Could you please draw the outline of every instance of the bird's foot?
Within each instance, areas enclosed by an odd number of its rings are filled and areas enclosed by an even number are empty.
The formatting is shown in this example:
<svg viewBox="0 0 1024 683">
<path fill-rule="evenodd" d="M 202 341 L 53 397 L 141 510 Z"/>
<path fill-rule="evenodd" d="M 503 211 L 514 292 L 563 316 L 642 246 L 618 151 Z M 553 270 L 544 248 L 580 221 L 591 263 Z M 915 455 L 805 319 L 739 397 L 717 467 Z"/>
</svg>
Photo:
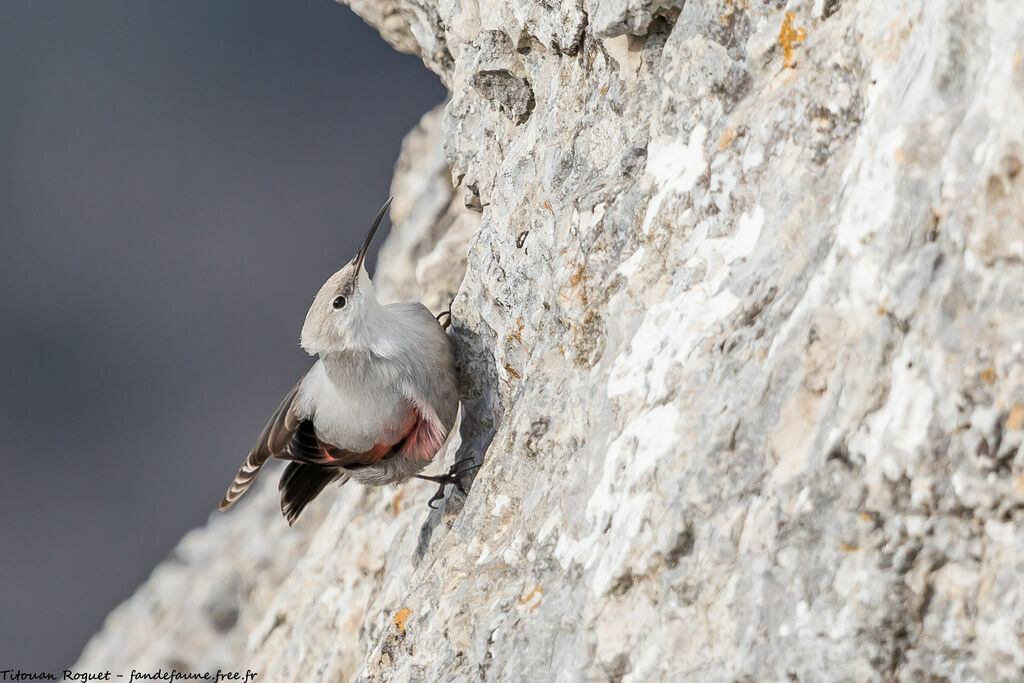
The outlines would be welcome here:
<svg viewBox="0 0 1024 683">
<path fill-rule="evenodd" d="M 451 309 L 454 302 L 454 296 L 450 302 L 447 310 L 443 311 L 436 316 L 438 323 L 442 325 L 443 329 L 447 330 L 451 326 L 452 322 L 452 313 Z M 446 317 L 445 322 L 441 322 L 442 317 Z"/>
<path fill-rule="evenodd" d="M 461 477 L 465 474 L 479 468 L 483 464 L 473 464 L 473 459 L 469 458 L 453 464 L 448 473 L 441 475 L 413 475 L 417 478 L 434 482 L 439 485 L 439 489 L 428 502 L 428 507 L 435 509 L 434 503 L 444 499 L 445 495 L 445 487 L 452 484 L 459 492 L 465 495 L 467 492 Z M 472 464 L 466 467 L 466 463 Z"/>
</svg>

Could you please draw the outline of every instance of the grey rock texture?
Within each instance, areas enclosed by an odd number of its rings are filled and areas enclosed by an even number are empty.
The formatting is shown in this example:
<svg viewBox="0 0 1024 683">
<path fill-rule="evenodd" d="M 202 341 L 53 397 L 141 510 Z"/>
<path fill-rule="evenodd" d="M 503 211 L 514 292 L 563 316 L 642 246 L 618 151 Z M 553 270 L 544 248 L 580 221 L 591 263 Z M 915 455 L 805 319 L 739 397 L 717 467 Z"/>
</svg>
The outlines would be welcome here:
<svg viewBox="0 0 1024 683">
<path fill-rule="evenodd" d="M 461 428 L 444 455 L 482 461 L 470 493 L 430 513 L 426 482 L 381 491 L 349 487 L 330 495 L 291 532 L 277 520 L 274 484 L 267 481 L 245 506 L 193 533 L 88 646 L 79 667 L 177 662 L 195 669 L 246 664 L 273 681 L 395 680 L 1016 680 L 1024 667 L 1024 69 L 1024 4 L 991 1 L 928 2 L 582 1 L 393 0 L 385 4 L 351 3 L 395 45 L 419 54 L 452 91 L 445 111 L 428 114 L 406 142 L 395 179 L 394 230 L 382 253 L 382 291 L 422 296 L 437 310 L 452 291 L 465 403 Z"/>
</svg>

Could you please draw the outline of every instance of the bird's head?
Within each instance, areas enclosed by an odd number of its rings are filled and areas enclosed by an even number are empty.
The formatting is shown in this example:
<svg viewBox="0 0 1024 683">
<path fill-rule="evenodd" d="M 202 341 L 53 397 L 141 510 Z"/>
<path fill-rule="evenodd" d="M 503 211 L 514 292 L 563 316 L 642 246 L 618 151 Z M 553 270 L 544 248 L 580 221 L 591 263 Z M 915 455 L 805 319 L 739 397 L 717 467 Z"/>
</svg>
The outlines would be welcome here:
<svg viewBox="0 0 1024 683">
<path fill-rule="evenodd" d="M 364 267 L 364 260 L 375 233 L 391 203 L 390 198 L 381 208 L 370 230 L 355 257 L 327 280 L 316 295 L 306 317 L 301 331 L 300 344 L 309 354 L 314 355 L 359 348 L 373 336 L 370 319 L 379 307 L 371 278 Z"/>
</svg>

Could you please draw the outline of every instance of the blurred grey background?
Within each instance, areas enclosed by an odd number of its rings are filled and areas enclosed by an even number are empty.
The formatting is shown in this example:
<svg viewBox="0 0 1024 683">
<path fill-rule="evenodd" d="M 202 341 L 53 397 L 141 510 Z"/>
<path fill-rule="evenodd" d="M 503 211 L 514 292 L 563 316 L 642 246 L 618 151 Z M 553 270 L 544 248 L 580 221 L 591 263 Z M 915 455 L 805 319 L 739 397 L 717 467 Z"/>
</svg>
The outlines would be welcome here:
<svg viewBox="0 0 1024 683">
<path fill-rule="evenodd" d="M 387 192 L 402 135 L 445 94 L 438 80 L 413 57 L 398 55 L 346 8 L 327 0 L 92 0 L 1 0 L 0 5 L 0 443 L 4 460 L 0 489 L 0 669 L 55 670 L 69 665 L 111 608 L 128 596 L 187 530 L 205 521 L 276 403 L 310 362 L 296 345 L 305 310 L 322 281 L 350 257 Z"/>
</svg>

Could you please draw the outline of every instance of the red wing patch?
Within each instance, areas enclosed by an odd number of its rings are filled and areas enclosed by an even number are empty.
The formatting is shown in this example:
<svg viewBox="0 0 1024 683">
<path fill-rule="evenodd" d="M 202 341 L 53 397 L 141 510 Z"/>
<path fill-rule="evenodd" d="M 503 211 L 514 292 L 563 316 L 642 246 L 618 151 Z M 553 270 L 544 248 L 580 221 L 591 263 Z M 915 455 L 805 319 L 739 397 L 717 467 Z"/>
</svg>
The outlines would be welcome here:
<svg viewBox="0 0 1024 683">
<path fill-rule="evenodd" d="M 412 427 L 403 439 L 403 444 L 399 447 L 399 451 L 402 456 L 412 460 L 431 460 L 440 448 L 444 440 L 437 425 L 422 415 L 418 410 L 414 408 L 416 418 Z"/>
<path fill-rule="evenodd" d="M 379 443 L 363 453 L 355 453 L 320 442 L 321 454 L 326 460 L 335 462 L 342 466 L 357 465 L 370 465 L 387 458 L 398 456 L 413 460 L 431 460 L 445 440 L 438 425 L 423 416 L 418 409 L 412 406 L 410 412 L 408 426 L 400 439 L 391 444 Z"/>
</svg>

